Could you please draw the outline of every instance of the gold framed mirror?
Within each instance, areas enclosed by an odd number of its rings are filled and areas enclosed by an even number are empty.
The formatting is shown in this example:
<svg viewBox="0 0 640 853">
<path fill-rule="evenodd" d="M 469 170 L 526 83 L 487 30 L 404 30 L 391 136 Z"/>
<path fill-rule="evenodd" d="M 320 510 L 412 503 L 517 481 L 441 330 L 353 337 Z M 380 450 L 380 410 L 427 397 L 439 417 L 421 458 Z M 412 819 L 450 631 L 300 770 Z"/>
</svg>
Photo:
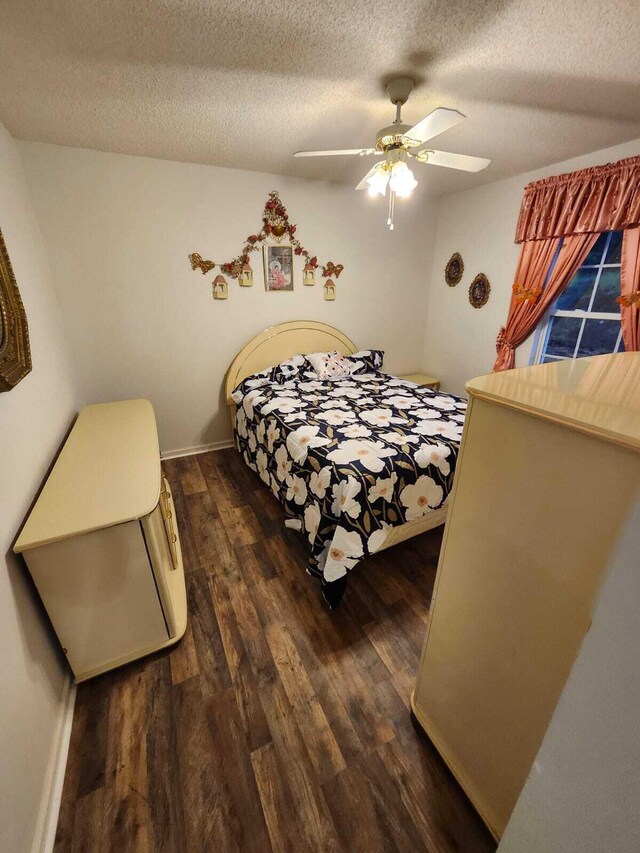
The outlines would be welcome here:
<svg viewBox="0 0 640 853">
<path fill-rule="evenodd" d="M 30 372 L 32 367 L 27 318 L 14 275 L 2 233 L 0 232 L 0 392 L 10 390 Z"/>
</svg>

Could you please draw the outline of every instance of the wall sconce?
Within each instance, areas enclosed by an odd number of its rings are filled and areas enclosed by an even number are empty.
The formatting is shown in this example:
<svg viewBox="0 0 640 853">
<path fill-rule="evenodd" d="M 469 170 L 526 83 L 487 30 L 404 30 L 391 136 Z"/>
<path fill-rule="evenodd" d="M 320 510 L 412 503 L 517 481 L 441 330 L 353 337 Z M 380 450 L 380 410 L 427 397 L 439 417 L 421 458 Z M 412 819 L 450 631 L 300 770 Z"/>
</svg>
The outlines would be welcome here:
<svg viewBox="0 0 640 853">
<path fill-rule="evenodd" d="M 303 285 L 307 286 L 311 286 L 315 285 L 315 269 L 310 263 L 306 263 L 303 269 Z"/>
<path fill-rule="evenodd" d="M 248 287 L 253 285 L 253 272 L 250 264 L 247 262 L 242 265 L 242 268 L 238 276 L 239 285 L 244 287 Z"/>
<path fill-rule="evenodd" d="M 213 298 L 217 300 L 228 298 L 228 284 L 223 275 L 217 275 L 213 281 L 212 290 Z"/>
<path fill-rule="evenodd" d="M 334 282 L 331 279 L 327 279 L 324 285 L 324 299 L 328 301 L 332 301 L 336 299 L 336 290 Z"/>
</svg>

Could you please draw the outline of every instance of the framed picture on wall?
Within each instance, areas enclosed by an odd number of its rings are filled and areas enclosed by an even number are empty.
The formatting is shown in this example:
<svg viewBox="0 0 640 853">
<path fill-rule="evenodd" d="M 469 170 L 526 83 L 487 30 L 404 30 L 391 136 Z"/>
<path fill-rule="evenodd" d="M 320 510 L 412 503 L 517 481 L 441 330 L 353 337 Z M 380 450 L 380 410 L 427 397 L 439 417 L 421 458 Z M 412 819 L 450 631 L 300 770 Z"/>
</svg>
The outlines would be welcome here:
<svg viewBox="0 0 640 853">
<path fill-rule="evenodd" d="M 2 233 L 0 231 L 0 392 L 9 391 L 23 379 L 32 369 L 31 354 L 27 318 Z"/>
<path fill-rule="evenodd" d="M 266 291 L 290 291 L 294 290 L 293 277 L 293 249 L 291 245 L 264 244 L 263 249 L 265 286 Z"/>
</svg>

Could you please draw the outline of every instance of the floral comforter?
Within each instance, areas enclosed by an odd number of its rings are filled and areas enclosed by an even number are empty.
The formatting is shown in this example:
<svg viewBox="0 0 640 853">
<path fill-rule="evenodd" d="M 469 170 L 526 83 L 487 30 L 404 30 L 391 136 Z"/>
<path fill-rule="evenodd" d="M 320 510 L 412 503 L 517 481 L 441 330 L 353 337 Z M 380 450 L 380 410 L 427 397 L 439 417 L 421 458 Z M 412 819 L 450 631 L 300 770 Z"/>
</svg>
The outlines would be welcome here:
<svg viewBox="0 0 640 853">
<path fill-rule="evenodd" d="M 238 405 L 235 424 L 236 444 L 247 465 L 256 472 L 285 508 L 288 526 L 302 530 L 312 545 L 307 571 L 321 580 L 323 594 L 331 608 L 339 604 L 346 587 L 348 573 L 363 557 L 380 549 L 390 526 L 397 526 L 444 506 L 451 490 L 467 402 L 459 397 L 439 393 L 376 371 L 334 380 L 295 379 L 278 383 L 250 376 L 233 393 Z"/>
</svg>

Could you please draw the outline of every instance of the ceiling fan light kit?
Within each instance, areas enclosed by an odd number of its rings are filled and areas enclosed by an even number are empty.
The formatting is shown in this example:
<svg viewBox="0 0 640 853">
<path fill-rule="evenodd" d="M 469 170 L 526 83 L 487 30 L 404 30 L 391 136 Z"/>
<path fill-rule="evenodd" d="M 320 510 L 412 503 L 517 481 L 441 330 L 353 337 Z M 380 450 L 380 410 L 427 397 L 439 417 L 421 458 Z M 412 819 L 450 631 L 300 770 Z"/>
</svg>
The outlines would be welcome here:
<svg viewBox="0 0 640 853">
<path fill-rule="evenodd" d="M 375 164 L 357 185 L 356 190 L 367 189 L 369 196 L 385 195 L 389 188 L 389 212 L 387 222 L 390 230 L 394 230 L 395 197 L 408 198 L 418 184 L 407 162 L 409 156 L 419 163 L 473 172 L 477 172 L 487 167 L 491 161 L 487 159 L 434 150 L 426 147 L 428 141 L 463 121 L 465 116 L 457 110 L 439 107 L 413 126 L 403 124 L 401 116 L 402 106 L 406 103 L 414 87 L 414 81 L 406 76 L 391 80 L 385 89 L 391 101 L 397 108 L 394 123 L 377 131 L 375 148 L 362 148 L 325 151 L 302 151 L 294 153 L 294 157 L 337 156 L 341 155 L 384 156 L 384 160 Z"/>
</svg>

